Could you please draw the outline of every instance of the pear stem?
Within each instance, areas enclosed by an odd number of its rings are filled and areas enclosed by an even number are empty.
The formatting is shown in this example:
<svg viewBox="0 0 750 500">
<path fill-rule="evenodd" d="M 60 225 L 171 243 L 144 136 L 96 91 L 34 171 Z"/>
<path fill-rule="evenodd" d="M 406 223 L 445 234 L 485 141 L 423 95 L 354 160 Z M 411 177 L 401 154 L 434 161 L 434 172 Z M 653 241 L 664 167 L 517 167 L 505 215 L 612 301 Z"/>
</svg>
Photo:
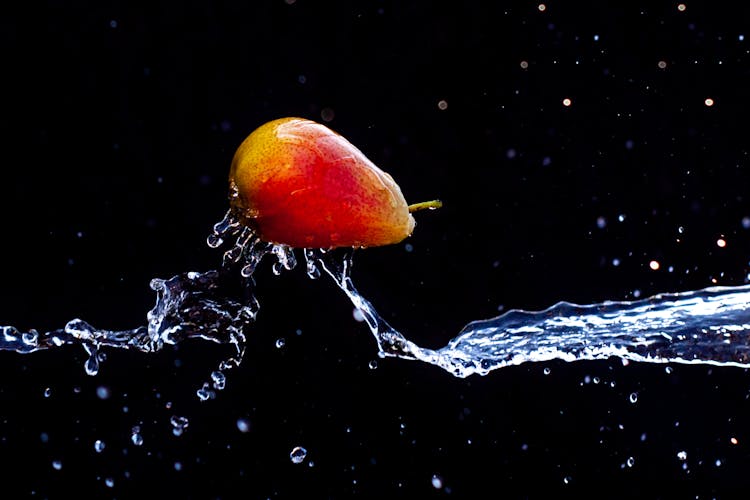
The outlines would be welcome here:
<svg viewBox="0 0 750 500">
<path fill-rule="evenodd" d="M 429 201 L 413 204 L 408 206 L 408 211 L 411 213 L 418 211 L 427 209 L 432 210 L 442 207 L 442 201 L 438 200 L 433 200 Z"/>
</svg>

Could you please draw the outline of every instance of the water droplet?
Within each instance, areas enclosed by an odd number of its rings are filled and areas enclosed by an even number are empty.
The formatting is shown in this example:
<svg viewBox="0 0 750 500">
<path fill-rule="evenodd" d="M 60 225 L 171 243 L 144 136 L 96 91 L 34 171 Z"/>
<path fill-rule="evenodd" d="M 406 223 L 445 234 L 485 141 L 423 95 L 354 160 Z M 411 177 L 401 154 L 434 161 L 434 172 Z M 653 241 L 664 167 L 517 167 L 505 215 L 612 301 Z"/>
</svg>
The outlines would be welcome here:
<svg viewBox="0 0 750 500">
<path fill-rule="evenodd" d="M 54 460 L 52 463 L 52 467 L 56 470 L 61 470 L 62 466 L 62 462 L 59 460 Z"/>
<path fill-rule="evenodd" d="M 21 339 L 24 344 L 28 346 L 35 347 L 38 341 L 38 333 L 34 330 L 30 331 L 22 334 Z"/>
<path fill-rule="evenodd" d="M 240 432 L 245 433 L 249 432 L 250 428 L 250 423 L 248 419 L 244 418 L 239 418 L 236 423 L 237 427 Z"/>
<path fill-rule="evenodd" d="M 109 398 L 111 394 L 110 390 L 108 387 L 104 386 L 98 386 L 96 390 L 97 397 L 98 397 L 103 400 L 105 400 Z"/>
<path fill-rule="evenodd" d="M 89 353 L 89 357 L 84 364 L 84 368 L 87 374 L 91 376 L 97 375 L 99 370 L 99 361 L 97 357 L 97 348 L 84 343 L 85 350 Z"/>
<path fill-rule="evenodd" d="M 276 348 L 282 348 L 285 346 L 286 342 L 284 338 L 280 338 L 276 340 L 275 344 Z"/>
<path fill-rule="evenodd" d="M 296 464 L 302 463 L 305 459 L 307 455 L 307 450 L 304 448 L 299 446 L 295 446 L 290 453 L 290 458 L 293 463 Z"/>
<path fill-rule="evenodd" d="M 170 418 L 170 422 L 173 428 L 172 431 L 175 436 L 179 436 L 183 434 L 185 430 L 189 425 L 189 421 L 187 417 L 174 415 Z"/>
<path fill-rule="evenodd" d="M 215 397 L 215 392 L 210 389 L 208 382 L 204 382 L 202 387 L 196 391 L 196 394 L 201 401 L 206 401 Z"/>
<path fill-rule="evenodd" d="M 306 261 L 306 273 L 310 279 L 316 279 L 320 277 L 321 271 L 317 263 L 317 259 L 313 250 L 309 249 L 305 249 L 304 254 Z"/>
<path fill-rule="evenodd" d="M 219 371 L 213 371 L 211 374 L 212 384 L 214 389 L 219 390 L 223 390 L 226 385 L 226 378 L 223 372 Z"/>
<path fill-rule="evenodd" d="M 443 481 L 441 477 L 437 475 L 433 475 L 431 479 L 431 483 L 434 488 L 437 489 L 441 489 L 443 486 Z"/>
<path fill-rule="evenodd" d="M 104 442 L 100 440 L 97 439 L 94 443 L 94 448 L 97 453 L 101 453 L 105 448 L 106 446 Z"/>
<path fill-rule="evenodd" d="M 326 107 L 321 110 L 320 116 L 321 114 L 321 119 L 326 122 L 329 122 L 333 120 L 335 116 L 334 110 L 328 107 Z"/>
<path fill-rule="evenodd" d="M 132 428 L 131 435 L 131 439 L 132 443 L 136 446 L 141 446 L 143 443 L 143 438 L 139 431 L 141 431 L 140 426 L 135 426 Z"/>
<path fill-rule="evenodd" d="M 356 307 L 353 311 L 353 317 L 356 321 L 361 322 L 365 321 L 365 317 L 361 309 L 357 308 Z"/>
<path fill-rule="evenodd" d="M 223 244 L 223 240 L 218 234 L 214 233 L 215 234 L 210 234 L 207 238 L 207 245 L 212 248 L 217 248 Z"/>
<path fill-rule="evenodd" d="M 629 401 L 632 403 L 636 403 L 638 399 L 638 393 L 636 392 L 632 392 L 629 397 Z"/>
<path fill-rule="evenodd" d="M 229 370 L 238 366 L 239 366 L 239 361 L 234 358 L 230 358 L 226 360 L 222 360 L 219 365 L 219 369 L 220 371 L 224 371 Z"/>
</svg>

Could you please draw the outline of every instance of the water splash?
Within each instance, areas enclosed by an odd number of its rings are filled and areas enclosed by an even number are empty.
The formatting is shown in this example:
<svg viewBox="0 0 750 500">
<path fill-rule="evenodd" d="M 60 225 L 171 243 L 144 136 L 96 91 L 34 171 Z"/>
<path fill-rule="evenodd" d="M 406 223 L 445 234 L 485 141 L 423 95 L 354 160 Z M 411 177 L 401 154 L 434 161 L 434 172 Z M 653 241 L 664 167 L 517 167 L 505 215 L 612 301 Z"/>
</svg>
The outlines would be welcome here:
<svg viewBox="0 0 750 500">
<path fill-rule="evenodd" d="M 603 359 L 615 357 L 638 362 L 702 364 L 750 368 L 750 286 L 708 288 L 690 292 L 663 294 L 632 302 L 608 302 L 586 305 L 561 302 L 543 311 L 511 310 L 498 317 L 471 322 L 443 348 L 436 350 L 422 348 L 410 341 L 386 322 L 357 290 L 352 281 L 353 250 L 304 249 L 305 270 L 312 280 L 326 274 L 345 293 L 367 324 L 376 341 L 379 355 L 422 361 L 438 366 L 461 378 L 474 374 L 484 375 L 495 369 L 518 364 L 559 359 L 570 361 Z M 64 328 L 43 333 L 33 330 L 22 332 L 11 326 L 0 327 L 0 349 L 26 353 L 73 344 L 82 345 L 89 355 L 84 367 L 88 374 L 95 376 L 104 357 L 101 348 L 121 348 L 149 353 L 194 338 L 233 346 L 232 354 L 222 361 L 196 394 L 202 400 L 211 399 L 226 386 L 225 372 L 239 365 L 244 357 L 246 344 L 245 332 L 258 313 L 259 305 L 253 293 L 253 274 L 264 257 L 271 256 L 274 274 L 294 269 L 298 263 L 291 248 L 262 241 L 230 212 L 215 226 L 207 242 L 213 249 L 227 244 L 220 270 L 183 273 L 166 280 L 153 279 L 150 286 L 156 293 L 156 305 L 147 313 L 146 324 L 131 330 L 115 331 L 97 329 L 80 319 L 71 320 Z M 243 299 L 232 298 L 232 285 L 240 277 Z M 186 427 L 179 420 L 180 433 Z"/>
<path fill-rule="evenodd" d="M 713 287 L 690 292 L 662 294 L 636 301 L 607 302 L 585 305 L 562 302 L 542 311 L 511 310 L 495 318 L 471 322 L 443 348 L 436 350 L 421 348 L 405 338 L 379 316 L 371 304 L 356 290 L 351 279 L 352 253 L 348 252 L 341 258 L 322 251 L 306 251 L 306 258 L 325 271 L 344 292 L 361 312 L 378 343 L 380 355 L 419 360 L 439 366 L 461 378 L 474 374 L 484 375 L 495 369 L 524 363 L 561 359 L 567 361 L 606 359 L 612 357 L 638 362 L 704 364 L 750 368 L 750 285 L 734 287 Z"/>
</svg>

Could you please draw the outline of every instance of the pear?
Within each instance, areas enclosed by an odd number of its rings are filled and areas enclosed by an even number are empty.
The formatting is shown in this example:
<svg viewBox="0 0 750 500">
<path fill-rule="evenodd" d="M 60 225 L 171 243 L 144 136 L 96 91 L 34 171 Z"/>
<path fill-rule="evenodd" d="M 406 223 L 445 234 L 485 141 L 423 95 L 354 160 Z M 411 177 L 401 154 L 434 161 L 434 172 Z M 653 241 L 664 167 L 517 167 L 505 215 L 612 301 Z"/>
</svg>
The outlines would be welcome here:
<svg viewBox="0 0 750 500">
<path fill-rule="evenodd" d="M 358 149 L 342 136 L 323 125 L 307 119 L 290 117 L 271 121 L 254 130 L 241 144 L 234 155 L 230 171 L 230 202 L 234 213 L 242 223 L 252 228 L 263 241 L 303 248 L 369 247 L 396 244 L 412 234 L 415 224 L 411 211 L 433 209 L 442 206 L 438 199 L 408 206 L 399 187 L 390 175 L 376 166 Z"/>
</svg>

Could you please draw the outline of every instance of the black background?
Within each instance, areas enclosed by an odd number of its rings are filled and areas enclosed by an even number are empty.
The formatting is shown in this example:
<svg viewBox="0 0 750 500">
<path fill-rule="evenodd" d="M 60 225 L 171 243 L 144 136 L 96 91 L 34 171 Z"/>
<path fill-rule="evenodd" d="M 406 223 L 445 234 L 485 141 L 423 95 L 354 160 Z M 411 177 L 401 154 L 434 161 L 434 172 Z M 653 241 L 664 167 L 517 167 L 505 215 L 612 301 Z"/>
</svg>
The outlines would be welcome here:
<svg viewBox="0 0 750 500">
<path fill-rule="evenodd" d="M 257 125 L 281 116 L 301 116 L 323 122 L 342 134 L 397 180 L 410 203 L 441 197 L 444 209 L 418 214 L 415 234 L 403 244 L 357 252 L 354 279 L 358 287 L 389 322 L 421 346 L 441 347 L 467 323 L 511 308 L 540 309 L 562 300 L 585 303 L 748 282 L 750 232 L 741 221 L 750 215 L 747 126 L 750 61 L 750 15 L 731 2 L 688 2 L 683 12 L 676 2 L 551 2 L 471 2 L 441 7 L 431 2 L 328 2 L 280 1 L 132 5 L 127 2 L 39 2 L 20 10 L 4 6 L 0 22 L 3 163 L 0 200 L 2 240 L 0 324 L 48 331 L 78 316 L 101 328 L 120 329 L 142 325 L 154 299 L 148 280 L 218 267 L 221 253 L 205 246 L 205 238 L 226 210 L 226 178 L 234 149 Z M 745 369 L 624 364 L 620 361 L 528 364 L 462 380 L 424 364 L 377 358 L 375 344 L 343 295 L 328 280 L 308 281 L 302 268 L 277 278 L 265 267 L 257 277 L 261 309 L 245 360 L 215 400 L 200 403 L 194 393 L 229 348 L 195 341 L 151 355 L 110 351 L 98 377 L 84 375 L 84 349 L 66 348 L 27 355 L 0 352 L 0 477 L 8 498 L 133 498 L 160 494 L 183 498 L 465 498 L 479 493 L 494 498 L 601 497 L 674 498 L 741 498 L 750 461 L 748 378 Z M 173 437 L 169 420 L 174 414 L 190 418 L 185 434 Z M 293 464 L 288 456 L 294 445 L 309 450 L 304 464 Z M 140 424 L 145 443 L 134 447 L 130 434 Z M 238 431 L 239 418 L 249 420 L 250 432 Z M 109 388 L 109 399 L 98 398 L 97 387 Z M 93 447 L 97 438 L 107 445 L 100 454 Z"/>
</svg>

